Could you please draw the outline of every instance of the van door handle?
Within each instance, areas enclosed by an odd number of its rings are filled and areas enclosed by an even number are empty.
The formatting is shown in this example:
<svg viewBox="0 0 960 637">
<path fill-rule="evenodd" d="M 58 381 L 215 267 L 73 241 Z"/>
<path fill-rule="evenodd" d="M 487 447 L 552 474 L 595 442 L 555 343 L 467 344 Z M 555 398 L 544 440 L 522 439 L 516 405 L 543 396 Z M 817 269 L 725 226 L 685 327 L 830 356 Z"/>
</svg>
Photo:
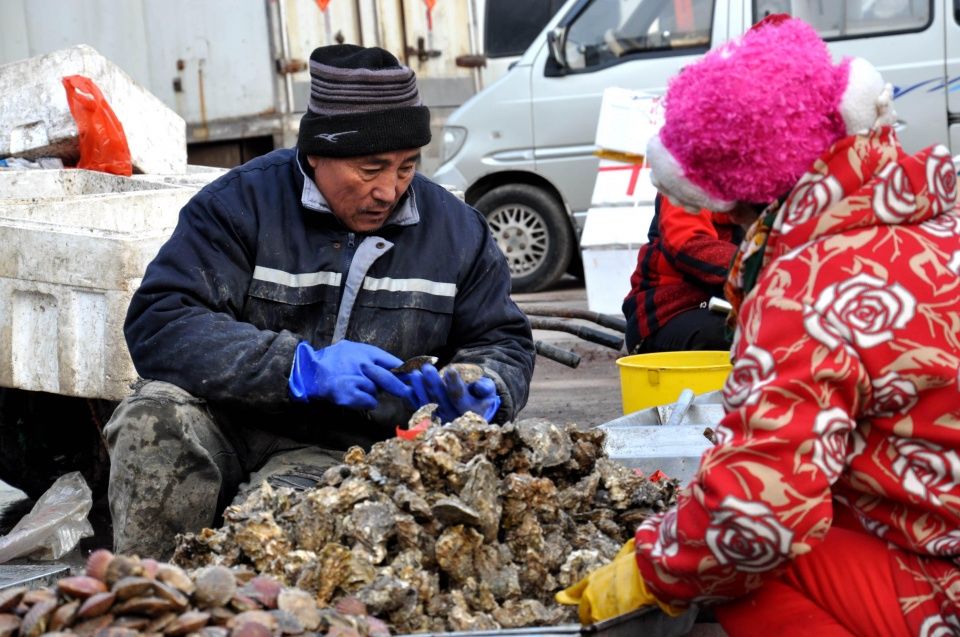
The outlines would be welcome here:
<svg viewBox="0 0 960 637">
<path fill-rule="evenodd" d="M 486 67 L 487 60 L 486 55 L 472 54 L 456 56 L 455 61 L 456 66 L 464 68 L 477 68 Z"/>
</svg>

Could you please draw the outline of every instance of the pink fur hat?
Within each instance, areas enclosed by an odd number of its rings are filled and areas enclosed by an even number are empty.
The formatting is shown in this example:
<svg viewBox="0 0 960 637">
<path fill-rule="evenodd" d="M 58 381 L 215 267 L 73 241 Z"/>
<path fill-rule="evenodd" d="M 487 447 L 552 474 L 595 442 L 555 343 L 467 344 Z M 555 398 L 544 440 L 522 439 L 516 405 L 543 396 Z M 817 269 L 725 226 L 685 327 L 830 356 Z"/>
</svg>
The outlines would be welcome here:
<svg viewBox="0 0 960 637">
<path fill-rule="evenodd" d="M 765 204 L 787 193 L 825 149 L 842 137 L 895 121 L 890 90 L 872 64 L 860 58 L 846 59 L 835 66 L 825 44 L 812 27 L 802 21 L 783 14 L 768 17 L 738 39 L 730 41 L 684 69 L 670 81 L 665 99 L 665 124 L 648 145 L 647 154 L 655 187 L 686 207 L 728 210 L 738 202 Z"/>
</svg>

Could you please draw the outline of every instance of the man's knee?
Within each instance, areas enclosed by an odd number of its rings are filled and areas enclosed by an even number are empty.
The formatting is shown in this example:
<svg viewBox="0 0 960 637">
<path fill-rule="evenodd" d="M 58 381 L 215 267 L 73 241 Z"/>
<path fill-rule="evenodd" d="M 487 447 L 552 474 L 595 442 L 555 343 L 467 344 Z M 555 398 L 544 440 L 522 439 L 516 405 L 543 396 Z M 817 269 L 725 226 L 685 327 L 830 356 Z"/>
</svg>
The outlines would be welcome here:
<svg viewBox="0 0 960 637">
<path fill-rule="evenodd" d="M 130 451 L 155 445 L 164 441 L 173 441 L 197 433 L 192 431 L 198 427 L 205 428 L 212 424 L 204 401 L 195 397 L 175 385 L 161 381 L 147 381 L 137 387 L 132 395 L 124 399 L 117 408 L 104 429 L 104 435 L 112 453 L 121 444 Z"/>
</svg>

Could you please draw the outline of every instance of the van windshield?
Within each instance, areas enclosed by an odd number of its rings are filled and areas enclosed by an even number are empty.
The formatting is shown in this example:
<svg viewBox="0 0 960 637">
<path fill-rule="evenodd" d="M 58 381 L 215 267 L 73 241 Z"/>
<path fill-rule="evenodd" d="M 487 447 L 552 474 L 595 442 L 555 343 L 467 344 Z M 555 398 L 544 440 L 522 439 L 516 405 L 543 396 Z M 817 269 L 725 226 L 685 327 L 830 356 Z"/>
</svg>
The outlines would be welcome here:
<svg viewBox="0 0 960 637">
<path fill-rule="evenodd" d="M 626 55 L 640 52 L 698 48 L 709 49 L 714 0 L 597 0 L 588 5 L 569 26 L 565 49 L 567 64 L 572 69 L 585 68 L 606 63 Z"/>
</svg>

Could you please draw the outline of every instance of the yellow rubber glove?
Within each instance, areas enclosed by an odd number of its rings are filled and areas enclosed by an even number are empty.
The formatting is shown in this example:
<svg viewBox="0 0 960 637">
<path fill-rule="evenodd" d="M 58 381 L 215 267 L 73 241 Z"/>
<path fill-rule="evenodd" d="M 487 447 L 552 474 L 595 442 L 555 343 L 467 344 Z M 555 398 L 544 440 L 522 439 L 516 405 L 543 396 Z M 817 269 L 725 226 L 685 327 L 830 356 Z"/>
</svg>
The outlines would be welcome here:
<svg viewBox="0 0 960 637">
<path fill-rule="evenodd" d="M 676 616 L 682 613 L 685 609 L 678 609 L 659 601 L 647 590 L 636 563 L 634 540 L 630 539 L 620 550 L 611 563 L 605 565 L 594 571 L 575 584 L 557 593 L 554 597 L 559 604 L 579 605 L 579 616 L 582 624 L 586 625 L 627 613 L 642 607 L 656 604 L 666 613 L 671 616 Z"/>
</svg>

